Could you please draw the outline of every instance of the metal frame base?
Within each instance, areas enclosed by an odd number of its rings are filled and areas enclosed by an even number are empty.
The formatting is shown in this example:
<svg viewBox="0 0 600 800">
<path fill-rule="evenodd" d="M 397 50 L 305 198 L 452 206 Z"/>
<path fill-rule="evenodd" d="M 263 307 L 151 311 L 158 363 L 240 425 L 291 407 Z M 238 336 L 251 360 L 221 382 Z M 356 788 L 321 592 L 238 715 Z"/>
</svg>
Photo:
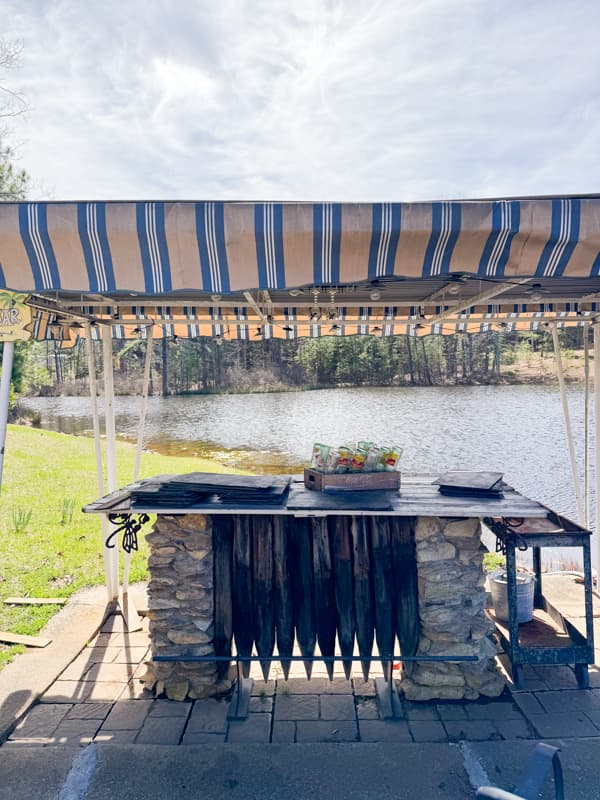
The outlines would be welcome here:
<svg viewBox="0 0 600 800">
<path fill-rule="evenodd" d="M 375 678 L 375 686 L 379 710 L 382 720 L 389 720 L 402 716 L 402 710 L 399 696 L 393 679 L 387 680 L 382 677 Z"/>
</svg>

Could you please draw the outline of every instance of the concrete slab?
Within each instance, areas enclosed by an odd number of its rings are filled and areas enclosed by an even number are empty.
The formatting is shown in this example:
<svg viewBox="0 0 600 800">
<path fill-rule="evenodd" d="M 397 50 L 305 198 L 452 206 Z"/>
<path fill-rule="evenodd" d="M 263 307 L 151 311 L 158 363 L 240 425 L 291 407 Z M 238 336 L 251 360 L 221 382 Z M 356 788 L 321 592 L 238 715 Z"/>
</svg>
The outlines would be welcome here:
<svg viewBox="0 0 600 800">
<path fill-rule="evenodd" d="M 550 743 L 561 748 L 560 756 L 565 782 L 565 796 L 572 800 L 591 800 L 600 796 L 597 764 L 598 754 L 598 739 L 578 740 L 552 740 Z M 490 778 L 490 785 L 496 785 L 507 790 L 513 788 L 524 770 L 530 754 L 535 746 L 535 742 L 470 743 L 469 748 L 485 772 Z M 554 800 L 555 796 L 551 776 L 546 781 L 540 800 Z"/>
<path fill-rule="evenodd" d="M 279 721 L 275 720 L 273 723 L 272 728 L 271 742 L 275 744 L 290 744 L 295 742 L 296 730 L 296 723 L 293 721 Z"/>
<path fill-rule="evenodd" d="M 139 730 L 142 726 L 151 708 L 152 701 L 123 700 L 115 703 L 103 724 L 103 727 L 108 730 Z"/>
<path fill-rule="evenodd" d="M 43 630 L 43 635 L 53 640 L 44 650 L 30 650 L 18 656 L 0 672 L 0 743 L 6 739 L 13 728 L 25 713 L 79 654 L 85 645 L 94 635 L 101 625 L 107 610 L 105 587 L 97 587 L 75 594 L 66 606 L 50 620 Z"/>
<path fill-rule="evenodd" d="M 528 715 L 528 720 L 533 726 L 539 736 L 544 738 L 553 737 L 567 738 L 576 737 L 589 737 L 600 736 L 600 731 L 586 715 L 584 712 L 564 712 L 560 713 L 550 713 L 539 715 Z"/>
<path fill-rule="evenodd" d="M 248 709 L 250 713 L 268 713 L 272 712 L 273 706 L 273 696 L 264 696 L 250 696 L 249 705 Z"/>
<path fill-rule="evenodd" d="M 358 730 L 356 722 L 342 721 L 300 720 L 296 722 L 296 742 L 351 742 L 358 741 L 359 737 Z"/>
<path fill-rule="evenodd" d="M 358 720 L 378 720 L 380 719 L 377 701 L 375 698 L 366 698 L 364 699 L 358 699 L 356 703 L 356 712 Z"/>
<path fill-rule="evenodd" d="M 57 797 L 71 769 L 74 756 L 74 749 L 49 747 L 10 747 L 6 745 L 2 747 L 2 756 L 0 760 L 0 800 L 46 800 Z"/>
<path fill-rule="evenodd" d="M 325 796 L 342 797 L 346 800 L 413 800 L 418 797 L 439 800 L 474 797 L 474 789 L 483 784 L 511 789 L 524 770 L 535 742 L 490 742 L 451 744 L 416 744 L 399 742 L 271 745 L 244 743 L 221 744 L 222 734 L 198 734 L 198 742 L 180 748 L 127 743 L 131 731 L 115 732 L 115 738 L 84 749 L 30 746 L 4 746 L 0 763 L 0 800 L 55 800 L 66 785 L 71 791 L 62 797 L 84 797 L 89 800 L 157 800 L 176 795 L 179 800 L 221 800 L 234 794 L 238 800 L 287 800 L 291 795 L 297 800 L 307 800 Z M 568 800 L 589 800 L 597 795 L 597 740 L 553 740 L 560 748 Z M 555 796 L 549 779 L 540 800 L 550 800 Z M 80 794 L 72 793 L 75 785 Z"/>
<path fill-rule="evenodd" d="M 11 740 L 41 737 L 48 737 L 52 735 L 54 731 L 71 709 L 70 705 L 62 704 L 53 705 L 49 704 L 47 705 L 39 705 L 31 709 L 11 734 Z"/>
<path fill-rule="evenodd" d="M 94 738 L 101 724 L 101 720 L 93 719 L 71 719 L 62 721 L 54 732 L 52 736 L 54 744 L 63 746 L 67 745 L 72 746 L 84 746 L 90 743 Z"/>
<path fill-rule="evenodd" d="M 498 701 L 500 702 L 478 703 L 465 703 L 463 705 L 467 718 L 472 719 L 490 719 L 495 721 L 512 719 L 523 720 L 523 715 L 519 708 L 512 702 L 508 702 Z"/>
<path fill-rule="evenodd" d="M 450 703 L 446 704 L 438 704 L 436 707 L 439 717 L 444 721 L 459 721 L 467 719 L 467 713 L 465 707 L 462 703 Z"/>
<path fill-rule="evenodd" d="M 191 711 L 192 703 L 188 702 L 181 702 L 171 701 L 167 699 L 159 699 L 151 702 L 149 714 L 154 717 L 187 717 Z"/>
<path fill-rule="evenodd" d="M 360 738 L 362 742 L 412 742 L 411 734 L 407 723 L 401 720 L 395 721 L 379 720 L 360 720 L 359 727 Z"/>
<path fill-rule="evenodd" d="M 186 731 L 190 732 L 220 733 L 225 734 L 227 730 L 227 718 L 228 704 L 217 700 L 207 699 L 195 703 L 191 712 Z"/>
<path fill-rule="evenodd" d="M 439 720 L 439 715 L 436 706 L 428 703 L 406 702 L 405 700 L 404 705 L 406 715 L 409 720 Z"/>
<path fill-rule="evenodd" d="M 519 719 L 509 718 L 504 719 L 500 718 L 493 721 L 496 727 L 503 739 L 511 740 L 520 739 L 530 739 L 534 738 L 534 734 L 533 730 L 523 718 Z"/>
<path fill-rule="evenodd" d="M 450 739 L 457 741 L 462 740 L 475 741 L 498 740 L 501 736 L 495 724 L 490 720 L 473 720 L 463 719 L 465 720 L 444 721 L 444 726 Z"/>
<path fill-rule="evenodd" d="M 347 800 L 413 800 L 417 797 L 426 797 L 430 800 L 471 797 L 473 793 L 464 770 L 461 752 L 458 747 L 393 743 L 363 744 L 305 744 L 264 746 L 243 743 L 218 746 L 207 745 L 172 748 L 129 746 L 118 747 L 98 745 L 98 765 L 87 789 L 86 800 L 157 800 L 175 796 L 180 800 L 219 800 L 235 796 L 239 800 L 290 800 L 311 800 L 322 797 L 342 797 Z"/>
<path fill-rule="evenodd" d="M 186 731 L 181 742 L 181 745 L 217 745 L 225 742 L 225 734 L 208 733 L 200 732 L 188 732 Z"/>
<path fill-rule="evenodd" d="M 116 745 L 133 744 L 138 734 L 139 730 L 132 730 L 107 731 L 100 729 L 97 733 L 94 739 L 95 743 Z"/>
<path fill-rule="evenodd" d="M 409 719 L 409 728 L 415 742 L 421 742 L 425 743 L 436 742 L 444 742 L 448 740 L 446 731 L 442 723 L 438 721 L 425 719 L 421 720 Z"/>
<path fill-rule="evenodd" d="M 600 690 L 596 689 L 569 689 L 571 690 L 535 692 L 535 697 L 541 704 L 545 711 L 550 712 L 577 711 L 596 711 L 600 710 Z"/>
<path fill-rule="evenodd" d="M 356 718 L 356 714 L 353 695 L 349 694 L 343 695 L 321 695 L 319 699 L 320 705 L 320 718 L 324 720 L 345 720 L 354 721 Z"/>
<path fill-rule="evenodd" d="M 319 699 L 317 695 L 295 695 L 277 694 L 275 704 L 274 714 L 276 720 L 318 720 L 319 716 Z"/>
<path fill-rule="evenodd" d="M 271 729 L 271 715 L 263 713 L 261 714 L 252 714 L 244 721 L 230 721 L 227 737 L 227 742 L 257 742 L 268 743 L 270 739 Z"/>
<path fill-rule="evenodd" d="M 354 678 L 352 681 L 354 692 L 356 696 L 365 697 L 376 697 L 376 692 L 374 682 L 373 680 L 366 681 L 359 679 Z"/>
<path fill-rule="evenodd" d="M 137 743 L 144 744 L 167 745 L 178 745 L 181 740 L 185 727 L 186 719 L 181 717 L 147 717 L 136 739 Z"/>
<path fill-rule="evenodd" d="M 98 719 L 103 720 L 109 713 L 112 707 L 113 703 L 75 703 L 66 716 L 67 719 Z"/>
</svg>

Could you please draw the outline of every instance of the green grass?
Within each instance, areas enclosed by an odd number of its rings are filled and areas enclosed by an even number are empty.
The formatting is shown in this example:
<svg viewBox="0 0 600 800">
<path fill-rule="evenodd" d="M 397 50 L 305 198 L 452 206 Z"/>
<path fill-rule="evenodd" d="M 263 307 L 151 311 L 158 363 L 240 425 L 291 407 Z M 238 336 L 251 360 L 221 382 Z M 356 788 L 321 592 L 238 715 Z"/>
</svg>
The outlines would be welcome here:
<svg viewBox="0 0 600 800">
<path fill-rule="evenodd" d="M 80 507 L 98 498 L 93 440 L 9 424 L 8 429 L 2 486 L 0 492 L 0 601 L 8 596 L 67 597 L 83 587 L 102 584 L 104 579 L 100 516 L 83 514 Z M 141 463 L 141 478 L 166 473 L 207 472 L 235 472 L 215 462 L 199 458 L 186 458 L 143 453 Z M 31 635 L 37 634 L 59 607 L 7 606 L 0 602 L 0 630 Z M 133 477 L 135 446 L 119 442 L 117 446 L 118 486 L 129 484 Z M 148 551 L 143 535 L 151 529 L 148 524 L 139 536 L 140 550 L 132 556 L 130 582 L 145 580 Z M 0 645 L 0 668 L 24 648 Z"/>
</svg>

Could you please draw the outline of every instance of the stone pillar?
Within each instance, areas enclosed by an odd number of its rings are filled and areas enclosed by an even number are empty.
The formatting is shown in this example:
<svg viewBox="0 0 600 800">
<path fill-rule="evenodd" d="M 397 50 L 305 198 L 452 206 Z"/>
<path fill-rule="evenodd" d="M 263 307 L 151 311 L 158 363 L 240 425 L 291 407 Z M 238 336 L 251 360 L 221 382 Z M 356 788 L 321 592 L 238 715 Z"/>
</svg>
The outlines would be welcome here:
<svg viewBox="0 0 600 800">
<path fill-rule="evenodd" d="M 476 519 L 446 519 L 434 517 L 420 517 L 417 521 L 415 533 L 419 592 L 419 609 L 421 632 L 417 654 L 434 655 L 476 655 L 478 662 L 451 663 L 435 662 L 417 664 L 406 671 L 400 686 L 408 700 L 450 699 L 475 699 L 481 695 L 498 696 L 503 691 L 504 683 L 497 671 L 493 659 L 497 648 L 490 637 L 493 627 L 484 612 L 485 603 L 484 576 L 482 562 L 484 549 L 480 541 L 480 522 Z"/>
<path fill-rule="evenodd" d="M 152 531 L 146 538 L 152 548 L 149 559 L 150 581 L 148 587 L 151 648 L 153 656 L 202 656 L 214 654 L 213 550 L 210 518 L 203 515 L 191 514 L 183 516 L 169 516 L 159 515 Z M 165 694 L 171 700 L 198 699 L 221 694 L 229 690 L 232 684 L 230 680 L 219 681 L 215 663 L 184 662 L 146 662 L 147 671 L 142 680 L 146 688 L 153 691 L 158 696 Z"/>
</svg>

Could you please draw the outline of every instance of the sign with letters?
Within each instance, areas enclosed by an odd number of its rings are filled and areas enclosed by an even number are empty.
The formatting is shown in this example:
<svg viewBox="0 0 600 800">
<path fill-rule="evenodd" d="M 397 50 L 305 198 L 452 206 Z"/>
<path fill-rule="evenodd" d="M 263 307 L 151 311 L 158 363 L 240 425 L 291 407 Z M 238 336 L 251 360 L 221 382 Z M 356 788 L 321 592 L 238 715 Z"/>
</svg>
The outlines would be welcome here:
<svg viewBox="0 0 600 800">
<path fill-rule="evenodd" d="M 26 340 L 31 337 L 31 331 L 26 329 L 31 323 L 31 308 L 26 304 L 27 296 L 26 294 L 0 289 L 0 342 L 9 341 Z"/>
</svg>

